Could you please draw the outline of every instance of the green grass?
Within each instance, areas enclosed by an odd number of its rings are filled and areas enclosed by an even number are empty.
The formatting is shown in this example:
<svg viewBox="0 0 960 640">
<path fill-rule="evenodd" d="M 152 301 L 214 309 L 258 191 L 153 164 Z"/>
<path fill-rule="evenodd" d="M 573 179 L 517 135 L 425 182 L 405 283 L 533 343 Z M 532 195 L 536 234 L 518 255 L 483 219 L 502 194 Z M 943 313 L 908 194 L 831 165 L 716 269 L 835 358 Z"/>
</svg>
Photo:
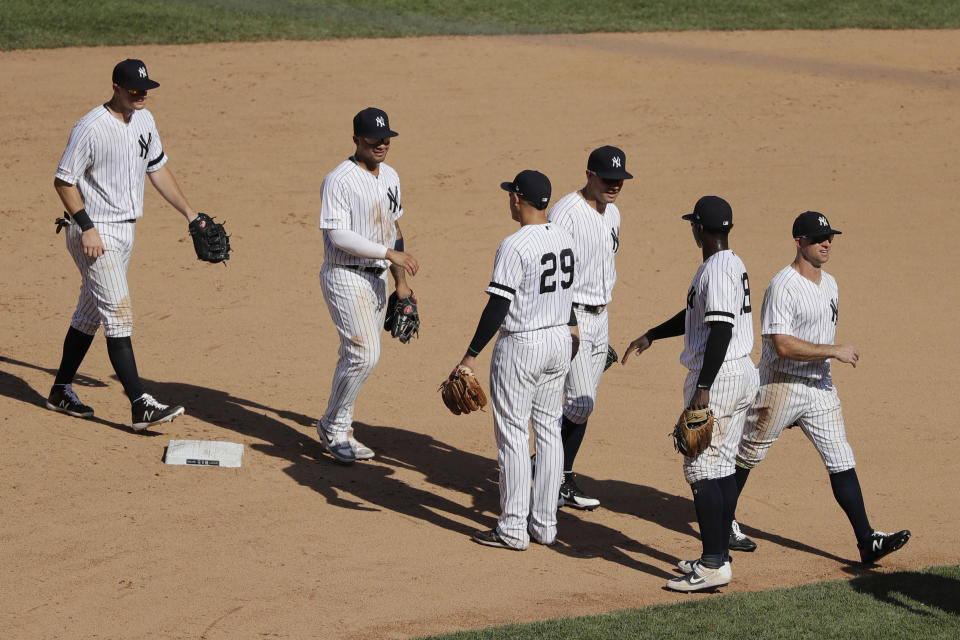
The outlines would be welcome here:
<svg viewBox="0 0 960 640">
<path fill-rule="evenodd" d="M 655 606 L 605 615 L 546 621 L 527 625 L 512 625 L 432 637 L 432 640 L 531 640 L 537 638 L 556 640 L 627 640 L 646 639 L 760 640 L 775 639 L 804 640 L 876 639 L 891 640 L 954 640 L 960 636 L 960 566 L 946 566 L 923 571 L 872 575 L 842 582 L 830 582 L 758 593 L 712 596 L 700 594 L 676 595 L 680 604 Z"/>
<path fill-rule="evenodd" d="M 960 27 L 960 2 L 953 0 L 780 0 L 433 0 L 191 0 L 1 0 L 0 5 L 0 49 L 45 48 L 85 45 L 111 45 L 304 39 L 308 40 L 349 37 L 393 37 L 444 34 L 485 34 L 648 31 L 698 29 L 815 29 L 860 28 L 884 29 Z"/>
</svg>

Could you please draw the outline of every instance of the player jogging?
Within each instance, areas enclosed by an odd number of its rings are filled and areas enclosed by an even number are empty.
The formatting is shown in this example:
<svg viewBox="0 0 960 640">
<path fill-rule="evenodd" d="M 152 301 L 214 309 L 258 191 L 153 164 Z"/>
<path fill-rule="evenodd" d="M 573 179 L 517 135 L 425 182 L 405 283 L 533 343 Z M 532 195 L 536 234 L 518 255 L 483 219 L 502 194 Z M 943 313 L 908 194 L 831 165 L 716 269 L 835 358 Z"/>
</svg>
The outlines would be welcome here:
<svg viewBox="0 0 960 640">
<path fill-rule="evenodd" d="M 704 196 L 697 202 L 693 212 L 682 217 L 690 222 L 695 241 L 702 250 L 703 261 L 688 290 L 685 310 L 630 343 L 623 356 L 624 365 L 632 352 L 641 354 L 654 340 L 684 334 L 684 348 L 680 361 L 689 370 L 683 392 L 684 406 L 694 409 L 710 408 L 715 419 L 712 443 L 697 457 L 683 457 L 685 479 L 691 485 L 702 544 L 702 554 L 698 560 L 678 562 L 678 566 L 685 575 L 666 581 L 667 589 L 690 592 L 727 585 L 732 576 L 728 553 L 728 535 L 736 507 L 737 489 L 734 473 L 734 459 L 748 409 L 756 395 L 758 384 L 757 372 L 749 356 L 753 345 L 753 331 L 749 281 L 744 263 L 728 246 L 728 235 L 733 226 L 731 208 L 725 200 L 716 196 Z"/>
<path fill-rule="evenodd" d="M 521 228 L 501 242 L 495 258 L 492 278 L 486 292 L 490 296 L 470 345 L 458 366 L 473 369 L 476 357 L 499 329 L 491 360 L 490 385 L 498 457 L 501 512 L 496 529 L 474 532 L 472 540 L 484 545 L 517 550 L 527 549 L 530 540 L 547 545 L 555 543 L 557 527 L 557 497 L 561 481 L 562 449 L 560 438 L 563 382 L 569 368 L 576 329 L 571 296 L 576 268 L 571 236 L 559 226 L 548 222 L 545 212 L 552 191 L 548 178 L 540 172 L 527 170 L 500 186 L 509 193 L 509 211 Z M 537 462 L 531 495 L 531 467 L 528 426 L 532 421 Z"/>
<path fill-rule="evenodd" d="M 861 354 L 853 345 L 834 344 L 839 312 L 839 294 L 836 280 L 821 267 L 829 260 L 835 236 L 840 234 L 820 212 L 808 211 L 795 218 L 792 230 L 796 252 L 793 262 L 773 277 L 765 292 L 761 314 L 762 358 L 759 366 L 760 390 L 755 405 L 749 410 L 737 458 L 736 480 L 741 492 L 751 469 L 760 463 L 786 427 L 797 425 L 815 446 L 827 469 L 834 497 L 849 519 L 855 534 L 862 563 L 869 564 L 902 547 L 912 534 L 907 529 L 890 534 L 872 530 L 867 517 L 852 450 L 847 440 L 839 397 L 831 376 L 831 358 L 855 367 Z"/>
<path fill-rule="evenodd" d="M 577 257 L 577 273 L 572 287 L 573 305 L 578 323 L 580 346 L 565 381 L 565 397 L 561 427 L 564 456 L 563 462 L 564 478 L 560 490 L 560 498 L 563 504 L 574 508 L 592 510 L 601 504 L 598 499 L 585 495 L 577 484 L 573 464 L 585 434 L 588 419 L 595 406 L 598 385 L 606 364 L 609 345 L 609 326 L 607 308 L 612 299 L 612 291 L 617 278 L 615 258 L 620 246 L 620 212 L 615 203 L 625 180 L 634 177 L 625 170 L 625 153 L 617 147 L 604 146 L 594 150 L 588 157 L 585 186 L 561 198 L 548 212 L 548 219 L 566 229 L 574 240 L 574 252 Z"/>
<path fill-rule="evenodd" d="M 323 179 L 319 228 L 323 231 L 324 262 L 320 272 L 321 288 L 332 320 L 340 336 L 339 356 L 325 413 L 317 422 L 318 435 L 327 451 L 339 462 L 347 463 L 374 457 L 374 451 L 353 438 L 352 420 L 355 402 L 364 383 L 372 372 L 380 357 L 380 335 L 387 309 L 387 268 L 393 274 L 398 297 L 413 296 L 405 276 L 416 274 L 420 266 L 413 256 L 404 252 L 404 240 L 397 221 L 403 214 L 399 176 L 396 171 L 384 161 L 396 132 L 391 130 L 387 113 L 377 108 L 369 107 L 356 114 L 353 121 L 354 154 L 342 162 Z"/>
<path fill-rule="evenodd" d="M 133 248 L 136 223 L 143 215 L 143 194 L 146 175 L 163 198 L 192 223 L 197 217 L 167 166 L 167 158 L 152 114 L 145 107 L 148 92 L 160 85 L 150 78 L 142 60 L 127 59 L 113 67 L 111 99 L 93 109 L 75 124 L 57 169 L 54 186 L 67 212 L 58 222 L 57 232 L 66 225 L 66 245 L 81 275 L 80 297 L 63 344 L 62 359 L 46 407 L 76 417 L 93 417 L 94 410 L 80 401 L 71 384 L 99 326 L 103 325 L 109 358 L 131 404 L 133 429 L 138 431 L 168 421 L 184 413 L 184 407 L 165 405 L 143 390 L 132 349 L 133 312 L 126 274 Z"/>
</svg>

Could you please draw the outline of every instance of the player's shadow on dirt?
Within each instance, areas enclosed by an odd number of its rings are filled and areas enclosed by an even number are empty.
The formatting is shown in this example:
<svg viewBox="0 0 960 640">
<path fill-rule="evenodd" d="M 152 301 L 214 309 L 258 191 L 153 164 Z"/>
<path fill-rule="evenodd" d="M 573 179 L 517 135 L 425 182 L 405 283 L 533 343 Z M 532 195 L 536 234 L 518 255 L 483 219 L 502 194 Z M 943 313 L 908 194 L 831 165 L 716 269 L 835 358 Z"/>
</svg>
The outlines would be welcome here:
<svg viewBox="0 0 960 640">
<path fill-rule="evenodd" d="M 934 607 L 954 616 L 960 616 L 960 582 L 955 578 L 931 572 L 898 572 L 886 574 L 872 574 L 851 579 L 850 584 L 855 591 L 871 595 L 880 601 L 900 607 L 916 615 L 925 616 L 936 615 L 928 609 Z"/>
<path fill-rule="evenodd" d="M 45 410 L 47 397 L 31 387 L 24 379 L 6 371 L 0 370 L 0 395 L 32 405 Z M 0 363 L 18 366 L 44 372 L 49 374 L 51 385 L 57 373 L 56 369 L 46 368 L 4 356 L 0 356 Z M 104 387 L 108 385 L 97 379 L 78 373 L 73 382 L 75 387 Z M 112 422 L 95 416 L 81 420 L 109 427 L 133 432 L 131 425 Z M 62 415 L 64 420 L 78 420 L 70 416 Z M 143 432 L 146 436 L 159 435 L 151 432 Z"/>
<path fill-rule="evenodd" d="M 699 532 L 692 498 L 678 496 L 661 491 L 653 487 L 638 485 L 617 480 L 597 480 L 578 474 L 578 481 L 584 492 L 601 500 L 601 508 L 638 517 L 684 535 L 689 535 L 699 540 Z M 744 533 L 753 538 L 830 559 L 842 564 L 848 564 L 850 561 L 802 542 L 779 535 L 759 530 L 740 523 Z M 668 561 L 672 558 L 667 556 Z"/>
<path fill-rule="evenodd" d="M 355 424 L 356 435 L 377 452 L 373 461 L 342 465 L 325 453 L 316 436 L 315 417 L 272 407 L 211 388 L 181 383 L 144 380 L 145 387 L 164 401 L 184 404 L 188 416 L 265 442 L 251 444 L 249 448 L 290 462 L 283 471 L 299 484 L 317 491 L 333 506 L 364 511 L 391 510 L 466 535 L 479 527 L 494 527 L 495 521 L 488 513 L 499 503 L 494 460 L 461 451 L 427 435 L 400 427 Z M 468 507 L 437 492 L 421 489 L 395 477 L 396 469 L 412 469 L 424 474 L 428 482 L 453 492 L 471 495 L 472 504 Z"/>
</svg>

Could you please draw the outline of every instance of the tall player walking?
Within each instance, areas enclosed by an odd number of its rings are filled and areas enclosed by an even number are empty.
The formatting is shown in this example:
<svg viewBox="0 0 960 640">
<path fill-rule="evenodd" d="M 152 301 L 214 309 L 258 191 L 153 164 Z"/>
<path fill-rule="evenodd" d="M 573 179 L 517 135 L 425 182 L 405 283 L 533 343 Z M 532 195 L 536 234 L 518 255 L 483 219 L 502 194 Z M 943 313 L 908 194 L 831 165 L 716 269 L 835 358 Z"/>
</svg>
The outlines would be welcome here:
<svg viewBox="0 0 960 640">
<path fill-rule="evenodd" d="M 499 329 L 491 360 L 490 388 L 498 455 L 501 512 L 496 529 L 474 532 L 473 540 L 484 545 L 517 550 L 527 549 L 530 539 L 547 546 L 555 541 L 557 527 L 556 510 L 561 478 L 562 451 L 559 426 L 562 409 L 562 388 L 572 355 L 572 336 L 576 336 L 576 320 L 572 310 L 572 286 L 575 279 L 575 262 L 571 236 L 559 226 L 548 222 L 545 212 L 552 191 L 548 178 L 538 171 L 521 171 L 513 181 L 500 184 L 508 192 L 511 216 L 522 228 L 505 239 L 497 250 L 491 281 L 486 291 L 490 296 L 470 345 L 458 366 L 474 369 L 476 357 Z M 533 424 L 537 463 L 531 497 L 528 424 Z"/>
<path fill-rule="evenodd" d="M 797 425 L 815 446 L 827 469 L 834 497 L 849 519 L 855 534 L 862 562 L 869 564 L 902 547 L 911 535 L 908 529 L 888 534 L 872 529 L 867 517 L 852 450 L 847 440 L 839 397 L 831 378 L 831 358 L 855 367 L 861 354 L 853 345 L 834 344 L 839 308 L 837 281 L 821 267 L 829 260 L 835 236 L 840 234 L 820 212 L 808 211 L 795 218 L 792 230 L 796 252 L 794 260 L 772 279 L 765 292 L 761 314 L 762 356 L 759 371 L 761 387 L 756 401 L 748 414 L 737 458 L 736 480 L 741 492 L 751 469 L 762 461 L 772 445 L 789 425 Z"/>
<path fill-rule="evenodd" d="M 691 486 L 702 541 L 702 554 L 698 560 L 677 563 L 685 575 L 667 581 L 666 587 L 673 590 L 691 592 L 729 584 L 732 574 L 728 554 L 728 536 L 738 496 L 734 472 L 734 459 L 748 409 L 756 395 L 758 384 L 757 371 L 749 357 L 753 344 L 753 331 L 749 281 L 744 263 L 728 246 L 728 235 L 733 226 L 731 208 L 724 199 L 714 196 L 705 196 L 697 202 L 693 212 L 682 217 L 690 222 L 695 241 L 702 250 L 703 262 L 690 285 L 685 309 L 630 343 L 623 356 L 624 365 L 632 352 L 640 354 L 655 340 L 683 334 L 685 343 L 680 362 L 689 369 L 684 388 L 684 401 L 687 408 L 710 408 L 716 418 L 711 445 L 696 458 L 684 457 L 683 467 L 686 480 Z"/>
<path fill-rule="evenodd" d="M 605 367 L 609 344 L 609 326 L 607 308 L 612 299 L 612 291 L 617 278 L 615 258 L 620 246 L 620 211 L 614 203 L 619 195 L 625 180 L 634 177 L 625 170 L 625 153 L 617 147 L 603 145 L 588 156 L 585 187 L 562 197 L 549 211 L 546 218 L 567 230 L 574 240 L 574 252 L 577 257 L 577 273 L 572 287 L 573 305 L 578 322 L 580 345 L 565 381 L 565 397 L 561 427 L 564 457 L 563 462 L 564 477 L 560 490 L 560 498 L 564 505 L 580 509 L 592 510 L 599 506 L 600 501 L 583 493 L 576 481 L 573 464 L 585 434 L 588 419 L 594 408 L 599 382 Z"/>
<path fill-rule="evenodd" d="M 98 328 L 103 324 L 109 358 L 131 404 L 133 430 L 139 430 L 168 421 L 184 413 L 184 407 L 165 405 L 143 390 L 132 348 L 133 313 L 126 275 L 132 253 L 136 221 L 143 216 L 143 194 L 146 175 L 164 199 L 190 222 L 197 217 L 167 166 L 167 158 L 152 114 L 145 107 L 148 92 L 160 85 L 149 77 L 144 62 L 129 58 L 113 67 L 111 100 L 89 112 L 75 124 L 57 169 L 54 186 L 68 214 L 58 221 L 58 231 L 66 225 L 66 245 L 81 275 L 80 297 L 64 341 L 62 359 L 46 407 L 76 417 L 92 417 L 94 410 L 80 401 L 71 384 Z"/>
<path fill-rule="evenodd" d="M 322 200 L 319 226 L 323 233 L 324 263 L 320 272 L 321 288 L 333 322 L 340 336 L 339 357 L 326 410 L 317 423 L 318 434 L 324 446 L 336 460 L 345 463 L 374 457 L 374 452 L 353 437 L 352 421 L 355 402 L 364 383 L 372 372 L 380 357 L 380 335 L 387 309 L 387 267 L 395 280 L 396 294 L 401 298 L 413 295 L 405 277 L 415 275 L 419 268 L 418 260 L 404 251 L 404 243 L 398 220 L 403 214 L 399 176 L 393 168 L 384 162 L 396 132 L 391 130 L 387 113 L 377 108 L 369 107 L 356 114 L 353 121 L 353 141 L 356 151 L 325 177 L 321 189 Z"/>
</svg>

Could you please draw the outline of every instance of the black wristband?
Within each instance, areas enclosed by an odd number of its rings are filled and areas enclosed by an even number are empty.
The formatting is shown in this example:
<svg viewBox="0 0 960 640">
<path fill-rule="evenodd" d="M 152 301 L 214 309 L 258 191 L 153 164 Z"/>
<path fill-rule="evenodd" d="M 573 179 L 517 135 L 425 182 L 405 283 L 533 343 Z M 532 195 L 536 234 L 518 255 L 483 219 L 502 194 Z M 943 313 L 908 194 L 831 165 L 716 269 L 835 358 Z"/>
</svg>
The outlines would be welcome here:
<svg viewBox="0 0 960 640">
<path fill-rule="evenodd" d="M 86 231 L 95 227 L 84 208 L 82 208 L 70 216 L 73 218 L 80 227 L 81 231 Z"/>
</svg>

